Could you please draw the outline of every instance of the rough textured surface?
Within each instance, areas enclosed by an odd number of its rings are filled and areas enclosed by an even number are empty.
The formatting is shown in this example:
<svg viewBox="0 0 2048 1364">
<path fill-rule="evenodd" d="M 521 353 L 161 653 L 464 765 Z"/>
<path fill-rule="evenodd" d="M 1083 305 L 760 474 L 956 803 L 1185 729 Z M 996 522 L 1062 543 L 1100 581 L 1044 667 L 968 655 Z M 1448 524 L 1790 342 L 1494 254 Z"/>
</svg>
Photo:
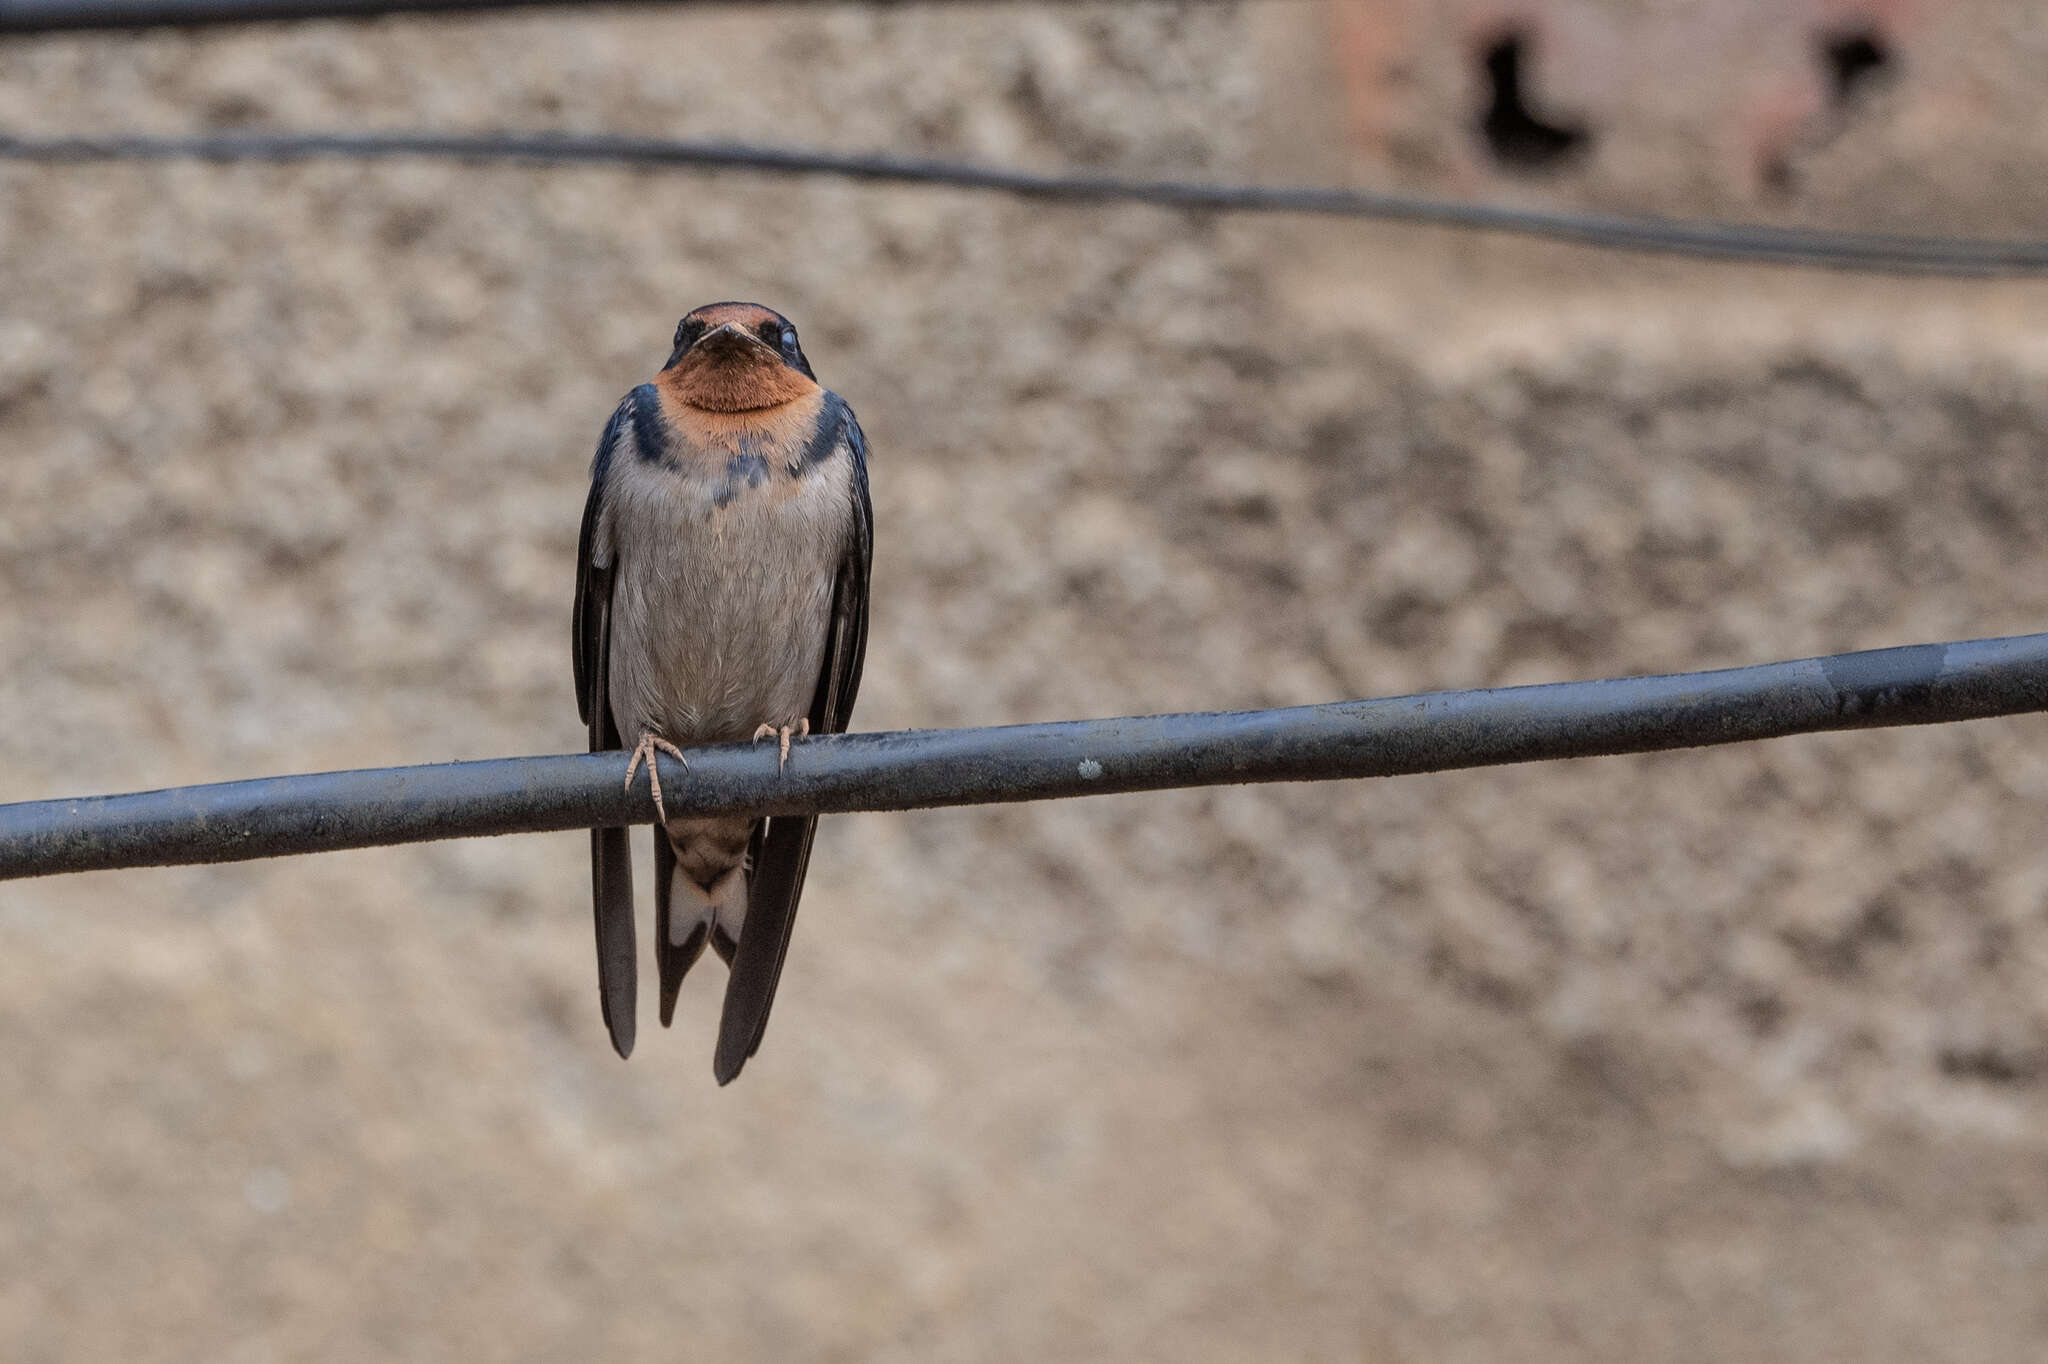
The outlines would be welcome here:
<svg viewBox="0 0 2048 1364">
<path fill-rule="evenodd" d="M 730 1358 L 1994 1359 L 2027 1357 L 2048 1321 L 2048 722 L 2018 721 L 1338 787 L 1245 789 L 825 822 L 774 1028 L 741 1085 L 710 1084 L 714 991 L 691 981 L 676 1026 L 620 1065 L 603 1043 L 590 960 L 585 839 L 567 835 L 0 886 L 0 1347 L 8 1360 Z M 1721 664 L 2042 627 L 2048 613 L 2044 287 L 1889 282 L 1623 259 L 1405 230 L 1037 206 L 933 192 L 708 176 L 394 166 L 0 168 L 0 799 L 580 746 L 565 638 L 583 470 L 610 404 L 658 362 L 679 312 L 717 296 L 782 307 L 872 436 L 879 540 L 864 729 L 1242 705 Z M 1312 137 L 1317 9 L 1118 9 L 547 16 L 21 43 L 0 50 L 0 126 L 28 130 L 255 125 L 542 126 L 751 136 L 1216 176 L 1335 165 Z M 1921 141 L 1870 137 L 1807 166 L 1797 216 L 1846 222 Z M 1915 228 L 1999 222 L 2011 167 L 1947 152 Z M 1983 69 L 1991 118 L 2025 51 L 1942 33 Z M 1745 215 L 1774 207 L 1705 192 L 1674 162 L 1668 206 Z M 1605 203 L 1598 161 L 1545 192 Z"/>
</svg>

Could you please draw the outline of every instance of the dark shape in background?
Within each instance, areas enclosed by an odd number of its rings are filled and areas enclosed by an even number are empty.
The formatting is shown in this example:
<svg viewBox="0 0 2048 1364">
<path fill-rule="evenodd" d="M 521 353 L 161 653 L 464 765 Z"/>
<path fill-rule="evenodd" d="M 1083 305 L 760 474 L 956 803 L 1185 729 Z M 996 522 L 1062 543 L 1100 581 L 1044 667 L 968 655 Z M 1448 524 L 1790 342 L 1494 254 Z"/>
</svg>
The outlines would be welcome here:
<svg viewBox="0 0 2048 1364">
<path fill-rule="evenodd" d="M 1481 62 L 1490 95 L 1478 126 L 1494 160 L 1507 169 L 1538 174 L 1558 170 L 1589 153 L 1593 137 L 1586 125 L 1548 121 L 1530 108 L 1524 85 L 1524 61 L 1532 43 L 1524 32 L 1512 30 L 1498 36 L 1482 50 Z"/>
</svg>

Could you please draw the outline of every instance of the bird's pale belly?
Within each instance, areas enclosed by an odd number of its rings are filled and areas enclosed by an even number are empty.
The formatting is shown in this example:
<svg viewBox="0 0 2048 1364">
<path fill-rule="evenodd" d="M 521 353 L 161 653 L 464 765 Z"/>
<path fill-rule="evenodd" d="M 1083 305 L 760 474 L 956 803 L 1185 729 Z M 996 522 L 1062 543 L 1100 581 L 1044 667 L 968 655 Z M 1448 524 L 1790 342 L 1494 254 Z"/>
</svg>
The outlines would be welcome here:
<svg viewBox="0 0 2048 1364">
<path fill-rule="evenodd" d="M 790 726 L 810 712 L 828 634 L 835 572 L 844 549 L 846 489 L 831 486 L 844 481 L 823 470 L 793 486 L 787 478 L 748 492 L 722 507 L 708 506 L 688 482 L 643 487 L 618 507 L 619 517 L 649 521 L 618 537 L 633 550 L 621 554 L 614 594 L 610 677 L 613 712 L 628 745 L 646 731 L 681 745 L 748 740 L 759 725 Z"/>
</svg>

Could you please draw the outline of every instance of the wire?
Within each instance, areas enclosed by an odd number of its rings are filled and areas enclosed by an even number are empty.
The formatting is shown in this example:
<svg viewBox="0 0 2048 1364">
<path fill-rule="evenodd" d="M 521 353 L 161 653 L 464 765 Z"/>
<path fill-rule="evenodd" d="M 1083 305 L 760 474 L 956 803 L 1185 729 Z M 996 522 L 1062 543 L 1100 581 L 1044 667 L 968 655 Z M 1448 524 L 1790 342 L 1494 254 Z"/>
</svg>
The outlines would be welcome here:
<svg viewBox="0 0 2048 1364">
<path fill-rule="evenodd" d="M 413 12 L 478 12 L 538 6 L 577 8 L 623 4 L 732 4 L 736 0 L 0 0 L 0 34 L 32 34 L 41 32 L 207 26 L 279 20 L 349 19 Z M 868 4 L 912 3 L 918 0 L 864 0 Z"/>
<path fill-rule="evenodd" d="M 900 810 L 1226 784 L 1380 777 L 1549 759 L 1667 750 L 1833 730 L 1940 723 L 2048 710 L 2048 633 L 2021 637 L 1911 646 L 1709 672 L 1431 694 L 1265 711 L 1137 717 L 973 729 L 841 735 L 799 741 L 781 772 L 773 746 L 726 745 L 690 751 L 688 767 L 659 757 L 670 813 L 704 815 Z M 132 794 L 0 806 L 0 880 L 97 869 L 230 861 L 430 840 L 652 822 L 655 813 L 644 782 L 624 788 L 624 753 L 517 758 L 261 779 Z"/>
<path fill-rule="evenodd" d="M 833 175 L 868 181 L 926 184 L 1068 202 L 1131 202 L 1199 211 L 1274 212 L 1388 220 L 1541 237 L 1592 247 L 1708 258 L 1906 274 L 1974 276 L 2048 272 L 2048 241 L 1881 235 L 1551 211 L 1328 187 L 1238 185 L 1043 173 L 883 154 L 840 153 L 800 148 L 603 135 L 533 134 L 318 134 L 118 135 L 33 139 L 0 137 L 0 160 L 58 163 L 181 159 L 284 162 L 321 158 L 439 157 L 473 162 L 574 163 L 740 170 L 785 175 Z"/>
</svg>

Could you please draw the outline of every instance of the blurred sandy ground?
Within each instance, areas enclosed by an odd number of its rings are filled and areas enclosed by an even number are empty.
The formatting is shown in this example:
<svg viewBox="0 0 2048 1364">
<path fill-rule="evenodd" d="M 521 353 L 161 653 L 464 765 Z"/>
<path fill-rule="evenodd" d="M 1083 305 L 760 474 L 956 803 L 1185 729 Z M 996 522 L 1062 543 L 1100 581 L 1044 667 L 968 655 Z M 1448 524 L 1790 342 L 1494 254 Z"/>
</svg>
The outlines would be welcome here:
<svg viewBox="0 0 2048 1364">
<path fill-rule="evenodd" d="M 1358 785 L 1226 790 L 826 822 L 774 1027 L 741 1084 L 711 1085 L 712 977 L 622 1066 L 605 1048 L 594 995 L 583 839 L 562 835 L 0 886 L 0 1355 L 10 1360 L 735 1359 L 1977 1360 L 2031 1356 L 2048 1326 L 2048 722 L 2014 721 Z M 933 191 L 624 171 L 327 164 L 0 169 L 0 799 L 579 747 L 565 636 L 585 464 L 609 404 L 659 362 L 676 315 L 709 298 L 759 297 L 797 318 L 820 373 L 857 406 L 876 448 L 876 625 L 858 723 L 869 729 L 1247 705 L 1724 664 L 2044 627 L 2044 286 L 1906 281 L 1656 262 L 1402 229 L 1039 206 Z M 1901 78 L 1776 201 L 1708 173 L 1710 111 L 1602 109 L 1603 150 L 1552 185 L 1493 182 L 1424 155 L 1376 168 L 1319 119 L 1339 106 L 1316 5 L 555 14 L 11 43 L 0 51 L 0 127 L 26 132 L 207 127 L 547 127 L 746 137 L 1194 176 L 1345 175 L 1572 203 L 1940 230 L 2040 231 L 2038 41 L 2017 2 L 1921 26 Z M 1983 96 L 1969 137 L 1931 135 L 1914 80 Z M 1471 80 L 1437 72 L 1400 117 L 1456 129 Z"/>
</svg>

